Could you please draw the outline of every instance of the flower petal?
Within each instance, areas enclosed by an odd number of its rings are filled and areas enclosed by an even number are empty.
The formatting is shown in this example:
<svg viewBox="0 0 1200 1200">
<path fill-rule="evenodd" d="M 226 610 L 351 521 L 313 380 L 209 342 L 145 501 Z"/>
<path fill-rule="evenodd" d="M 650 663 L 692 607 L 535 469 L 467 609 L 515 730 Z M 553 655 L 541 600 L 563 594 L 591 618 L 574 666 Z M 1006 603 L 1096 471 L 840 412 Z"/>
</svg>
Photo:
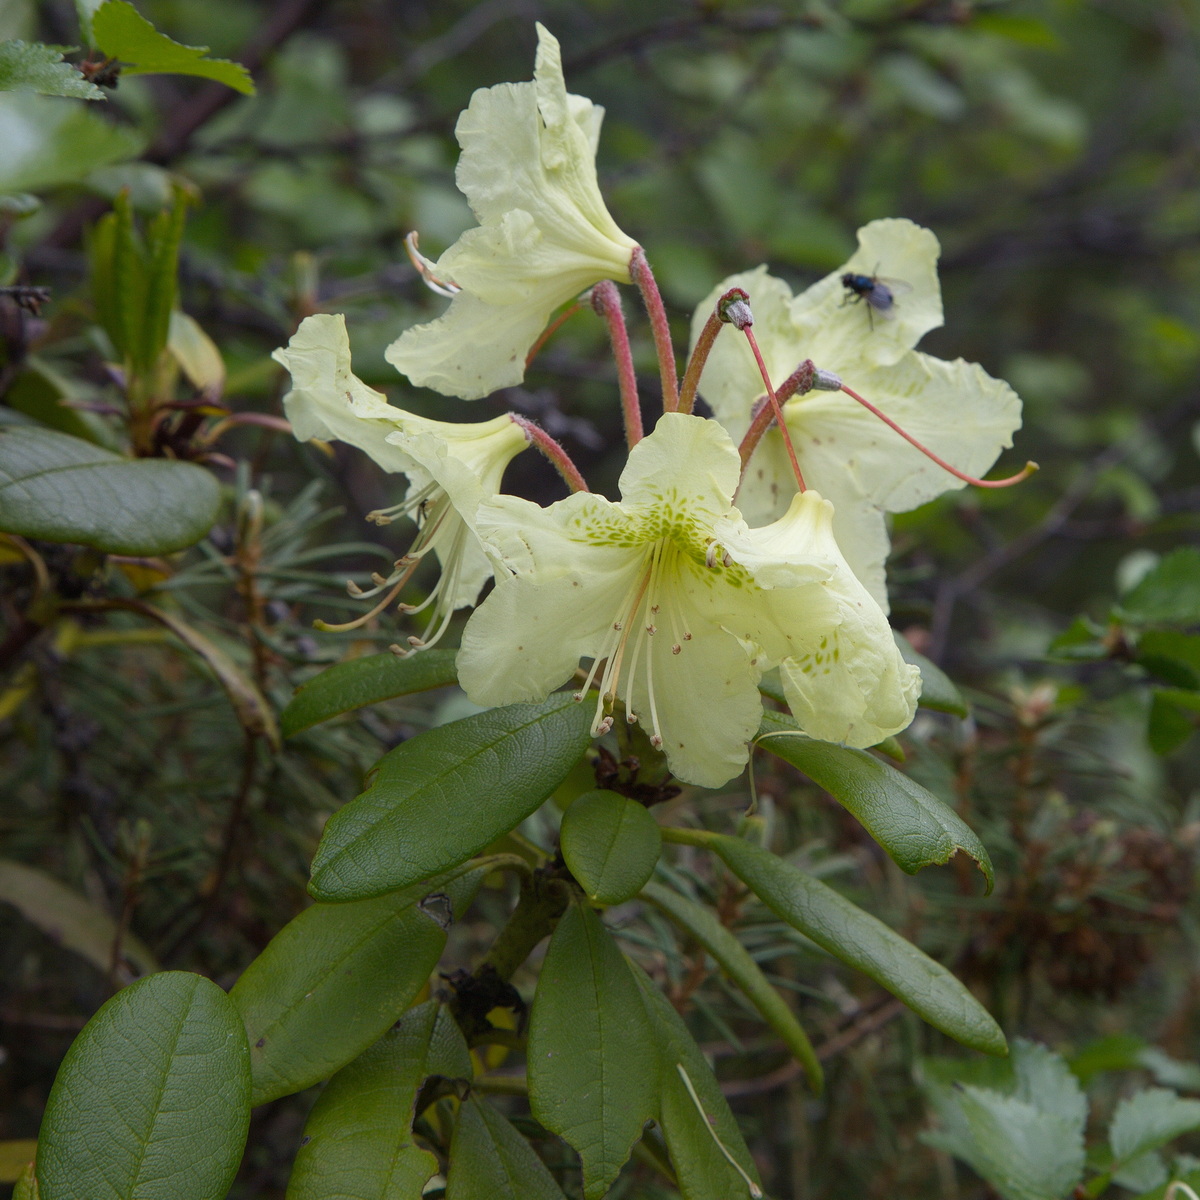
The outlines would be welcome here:
<svg viewBox="0 0 1200 1200">
<path fill-rule="evenodd" d="M 789 542 L 808 547 L 815 560 L 832 565 L 829 577 L 805 586 L 768 588 L 727 615 L 728 626 L 743 638 L 764 648 L 765 665 L 779 663 L 787 701 L 800 727 L 812 737 L 859 747 L 873 745 L 906 727 L 912 720 L 920 687 L 920 673 L 903 662 L 884 613 L 845 563 L 832 532 L 833 505 L 812 490 L 795 496 L 786 515 L 772 526 L 748 532 L 765 546 Z"/>
<path fill-rule="evenodd" d="M 860 361 L 881 366 L 897 362 L 906 352 L 914 348 L 926 332 L 943 324 L 943 314 L 936 262 L 941 251 L 934 233 L 906 219 L 892 218 L 870 222 L 858 231 L 859 248 L 845 264 L 795 298 L 790 307 L 800 345 L 817 366 L 843 374 Z M 885 313 L 872 312 L 865 301 L 856 302 L 840 280 L 847 273 L 896 279 L 908 288 L 902 292 L 897 288 L 893 306 Z"/>
<path fill-rule="evenodd" d="M 350 345 L 343 314 L 317 314 L 306 317 L 285 348 L 276 349 L 271 356 L 292 374 L 292 388 L 284 397 L 283 406 L 298 441 L 314 439 L 343 441 L 364 451 L 388 472 L 407 472 L 414 466 L 410 457 L 386 440 L 395 427 L 397 419 L 408 415 L 389 404 L 385 396 L 364 384 L 352 373 Z"/>
</svg>

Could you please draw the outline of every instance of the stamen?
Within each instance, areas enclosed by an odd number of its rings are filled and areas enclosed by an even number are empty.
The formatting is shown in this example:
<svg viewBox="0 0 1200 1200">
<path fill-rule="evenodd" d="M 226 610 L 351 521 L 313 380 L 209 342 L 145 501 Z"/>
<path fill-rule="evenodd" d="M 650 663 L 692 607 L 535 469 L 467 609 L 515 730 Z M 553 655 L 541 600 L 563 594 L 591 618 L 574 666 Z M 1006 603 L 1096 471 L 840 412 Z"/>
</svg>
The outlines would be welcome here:
<svg viewBox="0 0 1200 1200">
<path fill-rule="evenodd" d="M 1023 482 L 1040 468 L 1036 462 L 1028 461 L 1023 469 L 1015 475 L 999 480 L 984 480 L 967 474 L 954 467 L 924 445 L 878 408 L 850 388 L 842 384 L 840 390 L 858 402 L 923 454 L 952 475 L 974 486 L 986 488 L 1005 488 Z"/>
<path fill-rule="evenodd" d="M 412 231 L 404 239 L 406 249 L 411 262 L 427 287 L 437 294 L 450 298 L 455 296 L 462 291 L 461 286 L 451 280 L 439 277 L 434 273 L 435 264 L 418 250 L 418 232 Z"/>
</svg>

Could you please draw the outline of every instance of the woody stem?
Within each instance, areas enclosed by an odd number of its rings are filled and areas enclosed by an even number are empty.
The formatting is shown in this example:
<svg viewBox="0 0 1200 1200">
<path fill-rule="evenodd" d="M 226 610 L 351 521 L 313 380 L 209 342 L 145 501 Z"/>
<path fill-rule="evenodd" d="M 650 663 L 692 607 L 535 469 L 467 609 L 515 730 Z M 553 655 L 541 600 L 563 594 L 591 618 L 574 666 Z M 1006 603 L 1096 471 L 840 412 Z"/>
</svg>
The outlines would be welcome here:
<svg viewBox="0 0 1200 1200">
<path fill-rule="evenodd" d="M 679 399 L 677 368 L 670 333 L 669 324 L 661 296 L 642 247 L 635 247 L 630 260 L 630 270 L 632 278 L 640 290 L 649 316 L 659 364 L 664 412 L 679 411 Z"/>
<path fill-rule="evenodd" d="M 603 280 L 592 289 L 592 304 L 597 313 L 603 317 L 607 323 L 618 372 L 618 377 L 627 444 L 631 450 L 643 437 L 643 429 L 636 377 L 627 330 L 618 289 L 612 281 Z"/>
</svg>

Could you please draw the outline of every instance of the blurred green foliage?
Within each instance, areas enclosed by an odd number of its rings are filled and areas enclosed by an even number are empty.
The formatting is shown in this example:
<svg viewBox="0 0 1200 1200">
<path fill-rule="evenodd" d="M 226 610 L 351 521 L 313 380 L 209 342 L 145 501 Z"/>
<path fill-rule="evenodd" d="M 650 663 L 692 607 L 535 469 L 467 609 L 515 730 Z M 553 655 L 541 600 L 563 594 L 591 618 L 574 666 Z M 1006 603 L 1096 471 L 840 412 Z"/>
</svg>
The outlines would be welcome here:
<svg viewBox="0 0 1200 1200">
<path fill-rule="evenodd" d="M 562 40 L 568 84 L 608 109 L 600 150 L 601 181 L 615 219 L 648 249 L 682 342 L 692 306 L 724 275 L 762 262 L 799 287 L 843 261 L 861 223 L 879 216 L 910 216 L 942 239 L 946 323 L 922 348 L 977 361 L 1021 392 L 1026 414 L 1012 462 L 1037 459 L 1041 473 L 1005 495 L 954 493 L 894 521 L 893 622 L 964 691 L 969 718 L 924 712 L 902 738 L 908 774 L 959 811 L 991 851 L 998 887 L 983 899 L 965 856 L 908 880 L 821 790 L 775 758 L 755 758 L 756 832 L 861 901 L 966 979 L 1011 1033 L 1052 1044 L 1073 1063 L 1122 1034 L 1194 1070 L 1168 1080 L 1135 1054 L 1117 1065 L 1197 1095 L 1195 854 L 1200 833 L 1198 531 L 1200 527 L 1200 64 L 1200 14 L 1189 0 L 801 0 L 775 5 L 719 0 L 658 8 L 623 0 L 411 0 L 139 0 L 137 8 L 173 40 L 248 64 L 256 96 L 173 75 L 121 76 L 102 102 L 0 90 L 0 423 L 43 424 L 114 450 L 200 462 L 223 486 L 222 516 L 186 556 L 120 559 L 56 543 L 0 547 L 0 747 L 7 786 L 0 822 L 2 854 L 54 875 L 137 935 L 163 965 L 199 971 L 226 987 L 304 903 L 307 867 L 326 817 L 357 792 L 370 765 L 405 737 L 473 711 L 456 690 L 404 695 L 301 733 L 272 755 L 246 716 L 259 703 L 280 711 L 317 668 L 396 640 L 382 624 L 347 639 L 311 631 L 312 618 L 359 611 L 340 585 L 393 561 L 403 534 L 368 533 L 360 514 L 395 501 L 395 484 L 344 446 L 325 453 L 279 435 L 282 373 L 268 358 L 308 312 L 345 311 L 361 376 L 412 409 L 454 419 L 457 403 L 407 389 L 381 356 L 398 331 L 441 310 L 408 265 L 401 238 L 413 228 L 434 256 L 472 222 L 454 183 L 453 121 L 475 87 L 529 78 L 536 17 Z M 683 857 L 681 888 L 717 908 L 774 983 L 793 996 L 829 1077 L 822 1100 L 725 979 L 651 909 L 621 928 L 626 948 L 666 986 L 711 1055 L 772 1196 L 985 1197 L 985 1185 L 918 1138 L 929 1122 L 916 1064 L 950 1045 L 743 895 L 733 878 Z M 106 926 L 85 964 L 10 906 L 0 909 L 0 1139 L 31 1138 L 70 1037 L 127 976 Z M 192 198 L 180 251 L 179 303 L 224 358 L 224 384 L 198 384 L 160 326 L 140 359 L 115 332 L 101 260 L 115 220 L 144 226 L 178 195 Z M 613 486 L 622 458 L 614 380 L 601 325 L 581 315 L 566 323 L 520 387 L 474 406 L 472 420 L 514 408 L 542 421 L 597 484 Z M 259 1110 L 235 1197 L 282 1196 L 309 1097 Z M 0 9 L 0 37 L 61 47 L 88 44 L 70 0 L 8 0 Z M 508 909 L 507 891 L 486 885 L 443 960 L 468 965 Z M 545 501 L 560 495 L 548 466 L 523 455 L 507 477 L 512 490 Z M 154 379 L 157 421 L 137 432 L 125 358 Z M 703 802 L 708 828 L 733 828 L 750 795 L 743 784 Z M 642 1160 L 616 1184 L 615 1197 L 676 1195 Z M 560 1145 L 516 1117 L 563 1184 L 577 1186 Z M 1091 1091 L 1095 1120 L 1110 1117 L 1129 1086 L 1106 1074 Z M 635 354 L 648 385 L 657 377 L 647 328 L 631 320 Z M 48 588 L 77 607 L 45 628 L 37 604 Z M 522 834 L 552 839 L 555 817 L 543 808 Z M 168 621 L 203 631 L 203 645 L 182 640 Z"/>
</svg>

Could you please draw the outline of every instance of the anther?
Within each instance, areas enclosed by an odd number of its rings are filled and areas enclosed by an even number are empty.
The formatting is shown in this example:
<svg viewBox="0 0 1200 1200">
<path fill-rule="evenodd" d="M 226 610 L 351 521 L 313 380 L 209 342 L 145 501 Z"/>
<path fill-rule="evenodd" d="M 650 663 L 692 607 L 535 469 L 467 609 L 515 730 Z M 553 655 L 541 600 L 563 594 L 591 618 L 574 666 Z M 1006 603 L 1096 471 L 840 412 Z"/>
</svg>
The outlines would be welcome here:
<svg viewBox="0 0 1200 1200">
<path fill-rule="evenodd" d="M 352 580 L 348 580 L 346 584 L 346 589 L 349 595 L 355 597 L 359 597 L 363 595 L 363 589 Z M 379 581 L 382 583 L 386 581 Z M 379 578 L 373 576 L 373 578 Z"/>
<path fill-rule="evenodd" d="M 648 624 L 645 628 L 648 635 L 652 636 L 657 633 L 657 627 L 653 624 Z"/>
<path fill-rule="evenodd" d="M 387 585 L 387 579 L 377 572 L 372 572 L 371 577 L 376 586 L 382 587 Z"/>
<path fill-rule="evenodd" d="M 613 724 L 613 717 L 607 716 L 602 719 L 597 727 L 597 731 L 596 736 L 601 736 L 611 731 Z"/>
<path fill-rule="evenodd" d="M 674 643 L 672 646 L 672 654 L 677 655 L 681 653 L 682 647 L 679 643 Z"/>
<path fill-rule="evenodd" d="M 613 627 L 614 631 L 620 631 L 623 627 L 623 621 L 617 621 L 613 623 Z"/>
<path fill-rule="evenodd" d="M 654 734 L 649 739 L 653 747 L 660 750 L 663 744 L 663 740 L 660 734 Z"/>
<path fill-rule="evenodd" d="M 705 558 L 706 564 L 710 569 L 715 568 L 716 564 L 716 560 L 717 546 L 715 542 L 710 542 L 706 550 L 706 554 Z"/>
<path fill-rule="evenodd" d="M 638 714 L 630 710 L 627 714 L 626 719 L 628 724 L 632 725 L 637 723 L 639 719 Z"/>
</svg>

